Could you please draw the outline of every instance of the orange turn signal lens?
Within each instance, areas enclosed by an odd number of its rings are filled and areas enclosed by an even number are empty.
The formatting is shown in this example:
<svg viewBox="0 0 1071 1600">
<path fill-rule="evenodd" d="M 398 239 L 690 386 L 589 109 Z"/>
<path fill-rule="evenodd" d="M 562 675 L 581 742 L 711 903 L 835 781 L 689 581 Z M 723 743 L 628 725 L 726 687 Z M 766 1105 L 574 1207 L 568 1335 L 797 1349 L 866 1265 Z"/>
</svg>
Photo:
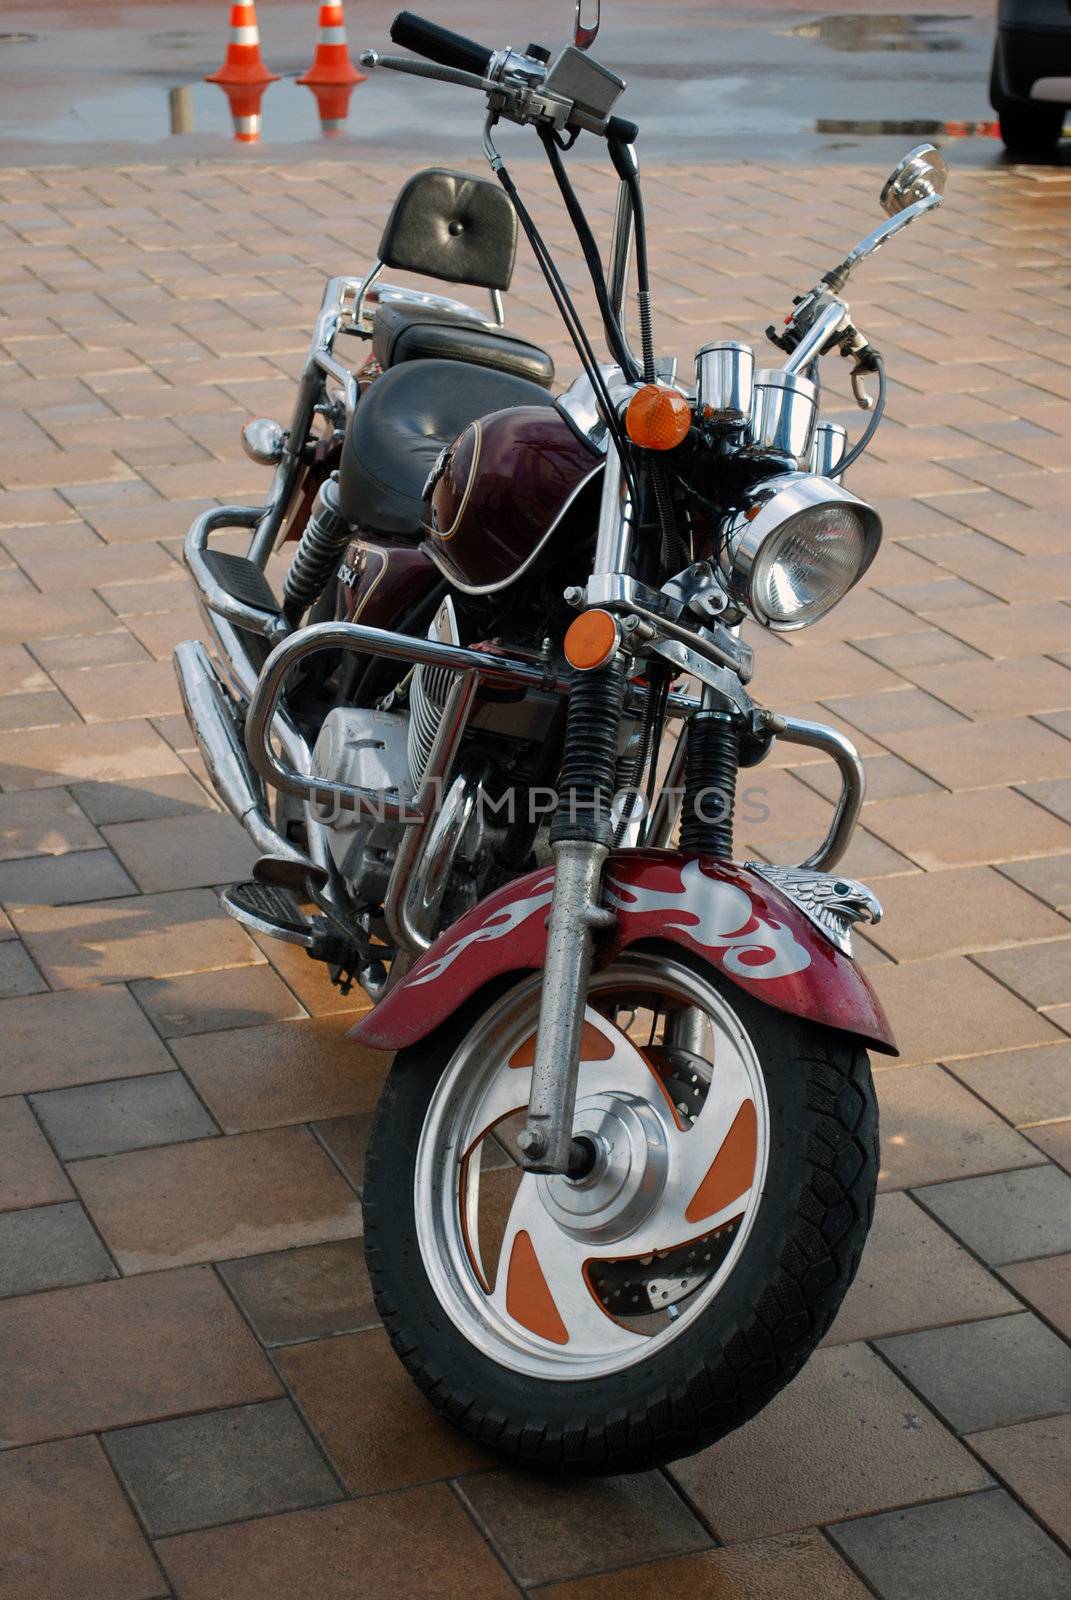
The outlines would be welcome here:
<svg viewBox="0 0 1071 1600">
<path fill-rule="evenodd" d="M 593 609 L 580 614 L 570 625 L 564 638 L 564 653 L 569 664 L 577 670 L 589 671 L 605 665 L 613 656 L 618 646 L 619 638 L 616 621 L 610 613 L 601 609 Z"/>
<path fill-rule="evenodd" d="M 653 383 L 639 388 L 630 401 L 625 414 L 625 423 L 628 436 L 636 444 L 652 450 L 671 450 L 686 438 L 692 423 L 692 412 L 688 401 L 676 390 Z"/>
</svg>

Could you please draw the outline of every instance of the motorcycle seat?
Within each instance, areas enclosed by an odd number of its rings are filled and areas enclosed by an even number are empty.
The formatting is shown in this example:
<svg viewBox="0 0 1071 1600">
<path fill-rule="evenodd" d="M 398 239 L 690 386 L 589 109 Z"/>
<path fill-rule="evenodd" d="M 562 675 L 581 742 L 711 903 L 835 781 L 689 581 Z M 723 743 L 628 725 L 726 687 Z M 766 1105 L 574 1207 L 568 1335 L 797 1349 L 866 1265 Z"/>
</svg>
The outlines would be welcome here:
<svg viewBox="0 0 1071 1600">
<path fill-rule="evenodd" d="M 490 368 L 447 360 L 423 359 L 407 361 L 382 374 L 362 395 L 353 414 L 342 449 L 339 479 L 340 505 L 344 515 L 353 524 L 368 531 L 412 536 L 420 533 L 423 487 L 440 452 L 474 420 L 511 407 L 555 404 L 547 390 L 522 378 Z"/>
<path fill-rule="evenodd" d="M 372 347 L 374 356 L 384 370 L 407 361 L 432 358 L 448 359 L 503 371 L 549 388 L 556 373 L 553 360 L 545 350 L 490 322 L 485 322 L 440 308 L 401 301 L 380 304 L 373 319 Z"/>
</svg>

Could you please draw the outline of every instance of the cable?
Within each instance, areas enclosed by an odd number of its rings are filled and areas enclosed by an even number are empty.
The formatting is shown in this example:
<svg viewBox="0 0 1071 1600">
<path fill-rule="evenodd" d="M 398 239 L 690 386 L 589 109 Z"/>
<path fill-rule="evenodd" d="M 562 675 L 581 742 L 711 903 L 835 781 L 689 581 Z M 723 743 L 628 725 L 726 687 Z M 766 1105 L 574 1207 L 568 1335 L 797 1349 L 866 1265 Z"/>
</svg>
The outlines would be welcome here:
<svg viewBox="0 0 1071 1600">
<path fill-rule="evenodd" d="M 839 477 L 854 463 L 867 447 L 882 419 L 886 402 L 887 386 L 884 360 L 879 352 L 873 350 L 871 359 L 878 375 L 879 391 L 877 399 L 866 429 L 857 443 L 832 469 Z"/>
<path fill-rule="evenodd" d="M 565 168 L 553 130 L 542 128 L 539 132 L 552 170 L 586 262 L 603 322 L 608 345 L 611 353 L 629 381 L 634 381 L 639 375 L 623 337 L 622 330 L 611 305 L 602 262 L 596 241 Z"/>
<path fill-rule="evenodd" d="M 601 403 L 609 435 L 621 459 L 624 472 L 634 504 L 638 505 L 638 493 L 629 450 L 621 431 L 613 403 L 586 333 L 567 289 L 544 241 L 526 208 L 510 175 L 499 157 L 493 169 L 512 203 L 523 228 L 583 367 Z"/>
</svg>

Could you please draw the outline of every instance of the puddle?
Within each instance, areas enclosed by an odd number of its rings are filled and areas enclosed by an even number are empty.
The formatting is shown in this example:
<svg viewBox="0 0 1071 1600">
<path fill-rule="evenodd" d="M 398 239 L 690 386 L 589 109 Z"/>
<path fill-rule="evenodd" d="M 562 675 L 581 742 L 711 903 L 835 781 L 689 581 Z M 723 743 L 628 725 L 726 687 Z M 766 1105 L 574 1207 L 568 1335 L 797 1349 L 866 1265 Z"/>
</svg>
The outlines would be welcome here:
<svg viewBox="0 0 1071 1600">
<path fill-rule="evenodd" d="M 814 129 L 816 133 L 830 135 L 885 136 L 963 138 L 976 137 L 999 138 L 999 124 L 994 120 L 958 121 L 944 121 L 928 119 L 844 119 L 820 118 L 815 120 Z"/>
<path fill-rule="evenodd" d="M 948 52 L 963 48 L 963 25 L 970 26 L 975 19 L 970 14 L 858 14 L 848 13 L 827 15 L 794 26 L 786 31 L 789 36 L 810 40 L 831 50 L 852 53 L 875 52 Z"/>
</svg>

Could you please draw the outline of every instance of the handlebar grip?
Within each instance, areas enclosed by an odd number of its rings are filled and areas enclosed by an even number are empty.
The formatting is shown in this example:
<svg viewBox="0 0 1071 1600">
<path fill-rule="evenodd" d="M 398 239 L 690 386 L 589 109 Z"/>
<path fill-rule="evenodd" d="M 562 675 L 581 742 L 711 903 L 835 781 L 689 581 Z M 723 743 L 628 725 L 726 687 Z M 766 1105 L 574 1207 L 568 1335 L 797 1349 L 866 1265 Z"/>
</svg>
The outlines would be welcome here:
<svg viewBox="0 0 1071 1600">
<path fill-rule="evenodd" d="M 494 51 L 487 47 L 408 11 L 402 11 L 395 18 L 390 29 L 390 37 L 392 41 L 438 64 L 474 74 L 482 78 L 486 76 Z"/>
</svg>

